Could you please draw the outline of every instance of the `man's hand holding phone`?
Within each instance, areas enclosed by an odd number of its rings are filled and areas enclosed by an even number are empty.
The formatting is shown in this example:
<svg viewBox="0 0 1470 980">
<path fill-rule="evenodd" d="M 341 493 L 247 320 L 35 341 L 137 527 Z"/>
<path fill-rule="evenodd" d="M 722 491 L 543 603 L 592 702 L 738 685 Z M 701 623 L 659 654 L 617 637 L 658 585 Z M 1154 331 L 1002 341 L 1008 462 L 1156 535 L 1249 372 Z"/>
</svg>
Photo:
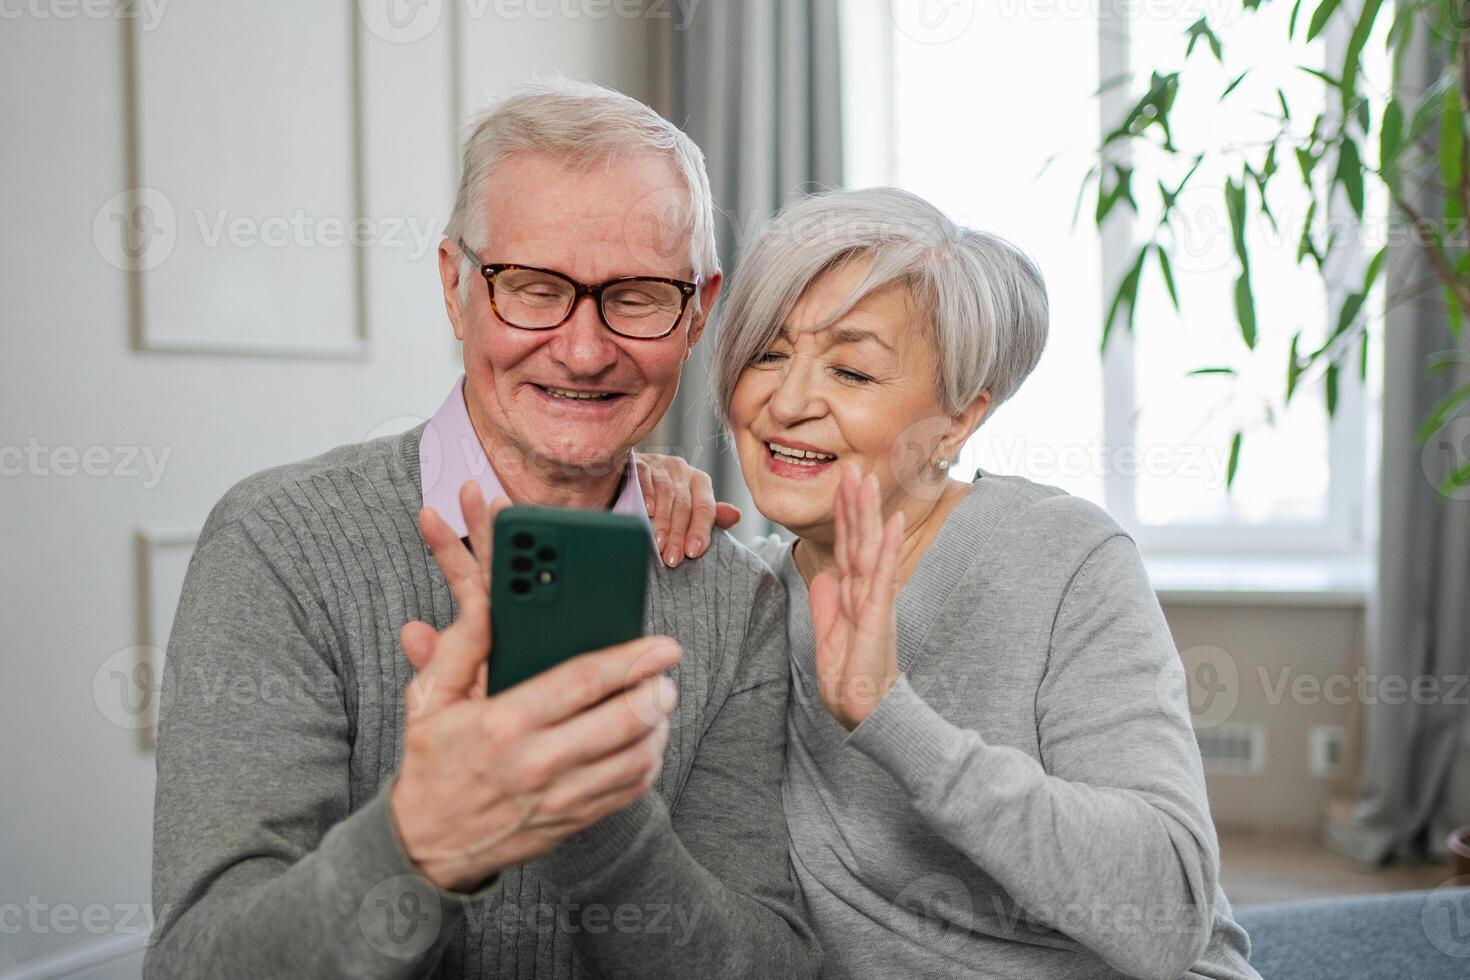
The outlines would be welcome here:
<svg viewBox="0 0 1470 980">
<path fill-rule="evenodd" d="M 573 658 L 492 697 L 485 696 L 490 640 L 489 567 L 493 516 L 509 504 L 501 498 L 488 507 L 477 485 L 468 482 L 459 495 L 474 554 L 432 509 L 421 511 L 420 528 L 460 607 L 460 616 L 441 634 L 422 621 L 406 623 L 399 637 L 417 674 L 407 695 L 404 757 L 390 794 L 391 813 L 405 851 L 429 882 L 448 891 L 472 891 L 503 868 L 547 854 L 568 836 L 635 802 L 653 786 L 661 769 L 676 689 L 664 673 L 678 663 L 682 651 L 671 637 L 649 636 Z"/>
</svg>

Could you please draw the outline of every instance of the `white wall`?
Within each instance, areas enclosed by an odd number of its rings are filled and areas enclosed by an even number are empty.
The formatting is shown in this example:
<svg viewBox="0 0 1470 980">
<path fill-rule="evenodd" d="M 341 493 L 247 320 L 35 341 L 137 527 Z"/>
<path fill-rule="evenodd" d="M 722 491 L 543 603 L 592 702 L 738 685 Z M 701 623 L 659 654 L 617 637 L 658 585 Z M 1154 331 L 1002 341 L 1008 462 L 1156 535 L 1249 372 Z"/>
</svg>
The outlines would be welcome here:
<svg viewBox="0 0 1470 980">
<path fill-rule="evenodd" d="M 1361 599 L 1218 602 L 1178 602 L 1165 599 L 1164 613 L 1190 673 L 1196 727 L 1259 726 L 1264 740 L 1264 764 L 1254 773 L 1206 772 L 1206 780 L 1212 814 L 1218 830 L 1264 833 L 1288 832 L 1314 837 L 1320 835 L 1329 812 L 1353 795 L 1360 769 L 1362 708 L 1353 692 L 1374 696 L 1373 680 L 1361 670 L 1365 654 L 1365 614 Z M 1314 775 L 1308 751 L 1312 730 L 1319 725 L 1341 728 L 1344 738 L 1342 760 L 1334 776 Z M 1213 701 L 1201 682 L 1220 693 Z"/>
<path fill-rule="evenodd" d="M 434 411 L 458 370 L 456 349 L 439 297 L 433 251 L 395 239 L 385 218 L 439 230 L 453 198 L 455 116 L 534 70 L 558 70 L 654 98 L 653 41 L 665 23 L 596 15 L 536 17 L 556 4 L 500 6 L 475 4 L 340 3 L 336 15 L 288 0 L 193 4 L 138 3 L 141 22 L 118 18 L 107 3 L 29 0 L 0 8 L 0 466 L 0 664 L 0 975 L 21 964 L 34 976 L 75 970 L 95 951 L 98 976 L 136 974 L 137 960 L 112 957 L 141 939 L 149 896 L 153 760 L 140 733 L 108 721 L 119 712 L 92 691 L 103 664 L 131 666 L 148 630 L 136 534 L 140 528 L 197 528 L 224 489 L 246 473 L 414 423 Z M 198 210 L 210 221 L 221 207 L 255 222 L 290 208 L 344 220 L 344 193 L 380 224 L 359 278 L 349 246 L 331 244 L 326 231 L 284 265 L 260 246 L 199 248 Z M 178 248 L 159 268 L 142 274 L 144 323 L 135 323 L 131 275 L 115 265 L 120 233 L 103 206 L 116 194 L 167 175 Z M 158 336 L 166 311 L 186 333 L 305 337 L 354 342 L 359 289 L 366 346 L 357 358 L 164 352 L 136 347 L 132 334 Z M 337 141 L 307 153 L 313 139 L 348 131 L 353 92 L 361 110 L 360 187 Z M 119 472 L 136 449 L 164 461 L 158 481 Z M 135 33 L 137 91 L 153 103 L 131 106 L 125 36 Z M 166 594 L 178 559 L 165 548 L 157 585 Z M 78 464 L 63 447 L 73 447 L 99 475 L 61 475 Z M 311 284 L 272 289 L 306 266 L 314 270 Z M 355 35 L 361 83 L 321 73 L 350 71 Z M 385 9 L 415 16 L 396 29 L 382 17 Z M 220 108 L 215 115 L 191 109 L 202 93 Z"/>
</svg>

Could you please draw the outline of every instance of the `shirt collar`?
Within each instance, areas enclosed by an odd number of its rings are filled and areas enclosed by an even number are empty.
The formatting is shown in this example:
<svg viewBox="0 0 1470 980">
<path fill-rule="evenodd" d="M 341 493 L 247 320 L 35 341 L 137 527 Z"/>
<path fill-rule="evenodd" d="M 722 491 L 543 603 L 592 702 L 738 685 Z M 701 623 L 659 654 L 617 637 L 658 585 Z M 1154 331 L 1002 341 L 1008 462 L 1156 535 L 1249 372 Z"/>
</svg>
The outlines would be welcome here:
<svg viewBox="0 0 1470 980">
<path fill-rule="evenodd" d="M 470 420 L 463 394 L 465 376 L 461 374 L 443 404 L 425 426 L 420 439 L 419 454 L 423 505 L 432 508 L 463 538 L 468 533 L 458 500 L 459 490 L 466 480 L 478 482 L 487 501 L 506 494 L 487 457 Z M 651 547 L 656 550 L 644 498 L 636 475 L 635 456 L 630 453 L 619 492 L 611 512 L 639 517 L 649 530 Z"/>
</svg>

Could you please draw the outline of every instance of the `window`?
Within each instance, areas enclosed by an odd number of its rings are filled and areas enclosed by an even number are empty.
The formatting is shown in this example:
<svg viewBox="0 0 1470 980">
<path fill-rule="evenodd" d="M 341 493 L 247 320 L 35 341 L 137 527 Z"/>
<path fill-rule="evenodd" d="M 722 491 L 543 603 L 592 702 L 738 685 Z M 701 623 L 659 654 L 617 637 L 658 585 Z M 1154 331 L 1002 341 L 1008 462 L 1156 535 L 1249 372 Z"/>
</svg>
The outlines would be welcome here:
<svg viewBox="0 0 1470 980">
<path fill-rule="evenodd" d="M 1222 38 L 1225 64 L 1216 65 L 1202 42 L 1189 60 L 1175 113 L 1175 143 L 1192 149 L 1260 140 L 1278 125 L 1255 110 L 1276 108 L 1278 85 L 1308 122 L 1323 107 L 1322 86 L 1297 66 L 1326 64 L 1346 39 L 1328 36 L 1309 45 L 1285 41 L 1290 4 L 1269 4 L 1245 16 L 1230 2 L 1107 6 L 1088 0 L 875 4 L 851 0 L 843 8 L 845 67 L 844 120 L 849 186 L 892 183 L 928 198 L 959 222 L 1003 233 L 1037 259 L 1046 277 L 1051 301 L 1051 336 L 1040 366 L 1015 397 L 989 419 L 962 454 L 961 467 L 981 466 L 1050 483 L 1103 505 L 1133 533 L 1147 554 L 1360 556 L 1366 551 L 1364 512 L 1374 371 L 1367 392 L 1344 371 L 1336 415 L 1329 421 L 1319 382 L 1279 405 L 1290 334 L 1321 335 L 1339 297 L 1327 294 L 1315 269 L 1294 263 L 1305 203 L 1286 178 L 1270 185 L 1277 230 L 1260 223 L 1251 230 L 1260 340 L 1253 354 L 1241 344 L 1230 298 L 1236 267 L 1223 201 L 1224 172 L 1200 172 L 1190 181 L 1188 222 L 1174 257 L 1183 310 L 1175 313 L 1154 262 L 1146 269 L 1132 336 L 1120 324 L 1099 356 L 1104 307 L 1157 217 L 1153 161 L 1134 160 L 1138 218 L 1117 208 L 1100 235 L 1092 219 L 1090 192 L 1074 225 L 1079 189 L 1106 120 L 1120 119 L 1155 70 L 1181 66 L 1187 27 L 1206 12 Z M 1245 432 L 1238 477 L 1225 490 L 1231 434 Z M 1337 257 L 1347 276 L 1377 248 L 1367 242 Z M 1248 66 L 1252 70 L 1225 106 L 1208 98 Z M 1387 88 L 1387 64 L 1365 64 L 1365 76 Z M 1237 375 L 1187 376 L 1203 367 L 1235 367 Z M 1385 201 L 1370 201 L 1369 219 L 1385 212 Z"/>
</svg>

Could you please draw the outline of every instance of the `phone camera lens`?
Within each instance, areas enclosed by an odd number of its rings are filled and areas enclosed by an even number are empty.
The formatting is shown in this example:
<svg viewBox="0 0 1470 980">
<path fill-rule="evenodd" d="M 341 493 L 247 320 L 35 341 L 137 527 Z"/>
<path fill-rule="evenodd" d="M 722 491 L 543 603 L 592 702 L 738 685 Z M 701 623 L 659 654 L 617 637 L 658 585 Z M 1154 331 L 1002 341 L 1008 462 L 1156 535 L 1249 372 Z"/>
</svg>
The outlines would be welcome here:
<svg viewBox="0 0 1470 980">
<path fill-rule="evenodd" d="M 537 580 L 543 585 L 548 585 L 555 581 L 554 573 L 548 569 L 542 569 L 537 575 Z"/>
<path fill-rule="evenodd" d="M 518 532 L 512 538 L 512 542 L 513 546 L 519 549 L 528 550 L 533 546 L 534 541 L 531 535 L 525 532 Z"/>
<path fill-rule="evenodd" d="M 511 580 L 510 587 L 512 593 L 519 595 L 523 595 L 529 592 L 531 588 L 531 584 L 528 580 L 521 578 Z"/>
<path fill-rule="evenodd" d="M 557 556 L 556 552 L 553 548 L 547 547 L 542 547 L 536 556 L 543 562 L 551 562 L 555 560 Z"/>
<path fill-rule="evenodd" d="M 510 564 L 513 571 L 521 573 L 525 573 L 532 570 L 533 564 L 530 556 L 519 555 L 512 558 Z"/>
</svg>

